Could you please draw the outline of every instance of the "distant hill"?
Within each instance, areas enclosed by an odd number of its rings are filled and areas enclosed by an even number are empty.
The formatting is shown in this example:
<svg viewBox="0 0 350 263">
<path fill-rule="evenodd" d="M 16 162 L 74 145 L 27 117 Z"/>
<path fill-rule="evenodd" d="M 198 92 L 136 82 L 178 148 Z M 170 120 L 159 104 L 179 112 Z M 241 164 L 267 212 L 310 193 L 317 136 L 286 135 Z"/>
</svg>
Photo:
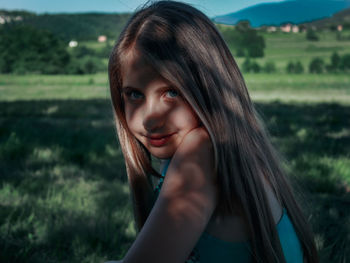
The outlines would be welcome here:
<svg viewBox="0 0 350 263">
<path fill-rule="evenodd" d="M 75 14 L 38 14 L 21 11 L 12 11 L 0 10 L 0 19 L 6 20 L 6 24 L 17 23 L 15 24 L 21 23 L 26 25 L 30 25 L 36 28 L 50 31 L 64 40 L 68 41 L 73 39 L 76 40 L 89 40 L 93 39 L 96 40 L 99 35 L 105 35 L 109 38 L 116 39 L 126 22 L 131 15 L 127 13 L 123 14 L 89 13 Z"/>
<path fill-rule="evenodd" d="M 317 28 L 317 29 L 326 28 L 336 27 L 338 25 L 344 25 L 349 28 L 350 28 L 350 8 L 348 8 L 346 9 L 336 13 L 331 17 L 313 21 L 308 23 L 303 24 L 308 27 L 311 26 Z"/>
<path fill-rule="evenodd" d="M 241 10 L 237 12 L 221 16 L 215 17 L 214 21 L 218 23 L 234 25 L 243 20 L 248 20 L 253 27 L 259 27 L 265 25 L 274 25 L 278 26 L 284 23 L 290 22 L 291 23 L 298 24 L 332 16 L 335 13 L 350 7 L 350 0 L 290 0 L 292 1 L 287 1 L 275 3 L 265 3 L 252 6 Z"/>
</svg>

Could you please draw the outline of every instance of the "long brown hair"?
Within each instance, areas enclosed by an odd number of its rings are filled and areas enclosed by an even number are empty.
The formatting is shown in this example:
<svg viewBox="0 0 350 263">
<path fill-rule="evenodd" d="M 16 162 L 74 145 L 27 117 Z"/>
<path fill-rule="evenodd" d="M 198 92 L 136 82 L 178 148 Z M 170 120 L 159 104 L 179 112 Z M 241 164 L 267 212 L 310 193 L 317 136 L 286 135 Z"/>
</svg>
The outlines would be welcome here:
<svg viewBox="0 0 350 263">
<path fill-rule="evenodd" d="M 110 88 L 118 135 L 126 164 L 128 177 L 133 198 L 134 209 L 137 226 L 141 229 L 151 209 L 153 200 L 151 177 L 157 174 L 152 167 L 149 152 L 129 131 L 125 120 L 123 102 L 121 95 L 122 79 L 121 67 L 128 51 L 137 50 L 159 74 L 180 90 L 185 99 L 191 106 L 207 130 L 214 146 L 217 181 L 219 193 L 216 212 L 221 215 L 239 213 L 243 216 L 250 232 L 252 250 L 255 262 L 285 262 L 281 246 L 264 187 L 263 178 L 269 183 L 282 206 L 286 209 L 298 236 L 307 262 L 319 262 L 313 238 L 307 222 L 293 195 L 291 188 L 285 177 L 280 161 L 256 112 L 251 101 L 242 76 L 227 46 L 213 23 L 200 11 L 184 3 L 169 1 L 159 1 L 146 6 L 136 12 L 130 19 L 121 34 L 109 59 L 109 74 Z"/>
</svg>

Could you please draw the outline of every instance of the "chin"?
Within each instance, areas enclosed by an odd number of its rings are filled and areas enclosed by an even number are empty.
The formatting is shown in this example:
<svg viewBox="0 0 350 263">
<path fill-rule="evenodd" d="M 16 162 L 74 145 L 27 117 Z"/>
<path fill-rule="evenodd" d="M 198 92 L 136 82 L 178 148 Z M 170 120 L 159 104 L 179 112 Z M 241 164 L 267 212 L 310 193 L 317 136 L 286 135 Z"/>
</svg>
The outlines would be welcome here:
<svg viewBox="0 0 350 263">
<path fill-rule="evenodd" d="M 159 159 L 167 159 L 171 158 L 174 154 L 174 152 L 164 151 L 158 150 L 160 151 L 154 150 L 150 150 L 151 155 Z"/>
</svg>

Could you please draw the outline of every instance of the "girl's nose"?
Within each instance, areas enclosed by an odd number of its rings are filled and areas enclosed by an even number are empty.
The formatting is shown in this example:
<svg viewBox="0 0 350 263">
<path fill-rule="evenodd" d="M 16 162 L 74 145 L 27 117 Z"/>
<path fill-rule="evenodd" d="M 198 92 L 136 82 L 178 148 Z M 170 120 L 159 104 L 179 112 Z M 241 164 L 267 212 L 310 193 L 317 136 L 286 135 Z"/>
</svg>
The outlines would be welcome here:
<svg viewBox="0 0 350 263">
<path fill-rule="evenodd" d="M 149 132 L 156 132 L 163 127 L 165 119 L 166 110 L 164 106 L 160 101 L 156 100 L 149 100 L 146 105 L 143 116 L 143 125 L 145 129 Z"/>
</svg>

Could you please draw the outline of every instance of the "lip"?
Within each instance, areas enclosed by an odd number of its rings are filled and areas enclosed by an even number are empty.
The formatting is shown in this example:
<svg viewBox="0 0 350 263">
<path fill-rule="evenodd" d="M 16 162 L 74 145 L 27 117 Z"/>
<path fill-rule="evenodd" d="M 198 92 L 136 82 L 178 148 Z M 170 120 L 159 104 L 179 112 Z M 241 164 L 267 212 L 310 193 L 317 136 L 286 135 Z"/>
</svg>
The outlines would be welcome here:
<svg viewBox="0 0 350 263">
<path fill-rule="evenodd" d="M 155 147 L 160 147 L 164 145 L 169 141 L 173 134 L 176 134 L 174 133 L 170 133 L 172 134 L 162 135 L 153 135 L 145 136 L 146 138 L 149 143 L 150 144 Z"/>
</svg>

